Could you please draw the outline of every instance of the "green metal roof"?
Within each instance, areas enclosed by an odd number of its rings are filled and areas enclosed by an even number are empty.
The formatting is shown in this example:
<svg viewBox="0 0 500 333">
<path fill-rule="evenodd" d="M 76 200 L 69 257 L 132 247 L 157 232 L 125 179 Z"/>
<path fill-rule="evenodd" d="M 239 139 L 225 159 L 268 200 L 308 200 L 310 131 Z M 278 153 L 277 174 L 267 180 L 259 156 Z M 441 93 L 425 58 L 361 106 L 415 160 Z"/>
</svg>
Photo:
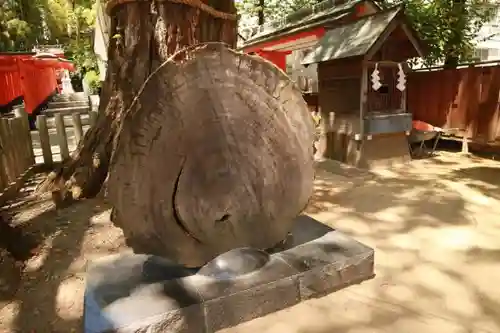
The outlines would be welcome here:
<svg viewBox="0 0 500 333">
<path fill-rule="evenodd" d="M 399 6 L 389 10 L 364 17 L 352 23 L 347 24 L 328 31 L 318 42 L 316 48 L 303 59 L 302 64 L 305 65 L 338 59 L 363 55 L 367 53 L 372 46 L 383 33 L 402 8 Z"/>
</svg>

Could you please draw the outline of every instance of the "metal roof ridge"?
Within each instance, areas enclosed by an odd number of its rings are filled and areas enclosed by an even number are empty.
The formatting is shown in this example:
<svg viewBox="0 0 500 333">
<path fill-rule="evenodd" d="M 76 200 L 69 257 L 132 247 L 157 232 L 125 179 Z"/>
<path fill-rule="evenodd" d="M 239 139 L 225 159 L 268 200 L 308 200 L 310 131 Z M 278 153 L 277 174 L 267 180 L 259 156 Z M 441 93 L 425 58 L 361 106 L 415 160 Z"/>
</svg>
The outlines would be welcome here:
<svg viewBox="0 0 500 333">
<path fill-rule="evenodd" d="M 317 45 L 313 51 L 300 62 L 304 65 L 349 57 L 358 56 L 366 52 L 370 49 L 381 34 L 386 30 L 388 25 L 402 12 L 404 6 L 398 5 L 383 10 L 379 12 L 361 17 L 355 20 L 338 26 L 330 30 L 319 40 Z M 385 21 L 385 26 L 382 30 L 378 32 L 378 36 L 374 35 L 359 45 L 353 45 L 349 44 L 349 46 L 344 45 L 344 41 L 337 40 L 338 45 L 336 44 L 331 44 L 333 48 L 328 48 L 330 54 L 325 57 L 324 51 L 326 42 L 331 43 L 334 36 L 339 33 L 343 34 L 347 31 L 352 32 L 352 30 L 360 29 L 372 20 L 376 20 L 377 18 L 381 18 Z M 337 51 L 332 53 L 332 49 Z M 374 33 L 375 29 L 370 31 Z M 334 53 L 341 52 L 338 54 Z"/>
<path fill-rule="evenodd" d="M 399 12 L 403 10 L 404 6 L 405 5 L 399 4 L 394 6 L 393 6 L 374 13 L 373 14 L 365 15 L 356 19 L 357 20 L 350 21 L 344 24 L 339 25 L 339 26 L 334 28 L 334 29 L 351 25 L 358 23 L 361 21 L 371 19 L 372 17 L 386 15 L 393 11 L 395 12 Z"/>
<path fill-rule="evenodd" d="M 261 35 L 257 34 L 247 39 L 245 42 L 252 44 L 258 40 L 268 38 L 266 37 L 271 37 L 275 34 L 282 32 L 284 32 L 288 29 L 298 28 L 299 27 L 320 19 L 336 14 L 349 11 L 355 6 L 361 2 L 365 1 L 367 0 L 347 0 L 346 2 L 336 5 L 330 7 L 318 12 L 312 12 L 308 15 L 300 19 L 296 22 L 290 22 L 281 26 L 276 27 L 276 29 L 272 30 Z M 316 5 L 320 5 L 329 1 L 335 2 L 331 0 L 326 0 Z M 336 11 L 331 11 L 337 6 L 341 7 Z M 255 27 L 248 27 L 248 29 L 256 28 Z M 342 8 L 343 5 L 346 8 Z M 295 14 L 295 12 L 289 15 Z"/>
</svg>

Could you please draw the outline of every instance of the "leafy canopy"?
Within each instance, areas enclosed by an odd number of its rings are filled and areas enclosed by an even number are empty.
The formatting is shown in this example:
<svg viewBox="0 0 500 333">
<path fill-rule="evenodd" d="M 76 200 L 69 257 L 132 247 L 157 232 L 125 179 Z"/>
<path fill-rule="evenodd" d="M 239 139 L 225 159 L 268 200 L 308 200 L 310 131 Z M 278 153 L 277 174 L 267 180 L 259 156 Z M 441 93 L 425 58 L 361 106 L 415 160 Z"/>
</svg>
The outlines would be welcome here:
<svg viewBox="0 0 500 333">
<path fill-rule="evenodd" d="M 31 50 L 36 44 L 65 44 L 67 55 L 76 62 L 79 68 L 95 69 L 96 65 L 89 33 L 95 23 L 95 0 L 0 0 L 0 51 L 14 51 Z M 423 61 L 428 65 L 445 62 L 450 67 L 473 57 L 474 39 L 482 25 L 491 19 L 497 6 L 493 5 L 493 0 L 402 0 L 406 7 L 406 12 L 410 20 L 421 37 L 427 43 L 429 54 Z M 239 12 L 245 24 L 257 24 L 259 12 L 263 13 L 264 22 L 280 19 L 306 6 L 310 6 L 321 1 L 314 0 L 235 0 Z M 387 0 L 379 3 L 385 7 L 402 2 L 398 0 Z"/>
<path fill-rule="evenodd" d="M 496 9 L 492 2 L 481 0 L 435 0 L 431 1 L 425 0 L 404 0 L 407 15 L 420 36 L 427 43 L 429 54 L 424 60 L 426 65 L 432 65 L 438 63 L 443 63 L 452 68 L 461 62 L 471 61 L 474 53 L 474 40 L 481 27 L 493 18 Z"/>
<path fill-rule="evenodd" d="M 96 61 L 91 42 L 91 34 L 95 21 L 95 0 L 6 0 L 0 2 L 0 52 L 11 51 L 32 51 L 34 46 L 60 44 L 65 46 L 65 54 L 68 58 L 76 63 L 76 67 L 80 70 L 91 70 L 97 68 Z"/>
<path fill-rule="evenodd" d="M 264 0 L 264 6 L 261 7 L 262 1 L 256 0 L 238 0 L 235 2 L 239 14 L 242 15 L 243 20 L 253 21 L 256 25 L 259 11 L 263 10 L 264 14 L 265 22 L 267 22 L 283 18 L 288 15 L 304 7 L 319 3 L 321 1 L 313 0 Z"/>
</svg>

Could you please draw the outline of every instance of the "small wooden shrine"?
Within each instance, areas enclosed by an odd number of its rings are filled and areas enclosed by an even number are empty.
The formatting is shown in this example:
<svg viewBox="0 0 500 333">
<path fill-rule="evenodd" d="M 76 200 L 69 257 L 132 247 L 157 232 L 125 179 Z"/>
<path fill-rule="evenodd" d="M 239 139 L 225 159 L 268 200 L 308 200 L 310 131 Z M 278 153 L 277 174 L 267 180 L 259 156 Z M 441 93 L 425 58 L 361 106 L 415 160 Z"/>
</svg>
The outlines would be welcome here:
<svg viewBox="0 0 500 333">
<path fill-rule="evenodd" d="M 404 14 L 404 7 L 398 6 L 365 16 L 355 21 L 333 27 L 324 34 L 313 51 L 304 58 L 302 65 L 318 64 L 319 102 L 323 123 L 323 134 L 319 149 L 325 158 L 330 158 L 359 167 L 368 168 L 379 166 L 389 166 L 410 160 L 410 156 L 406 136 L 412 127 L 412 113 L 407 109 L 406 98 L 406 75 L 409 70 L 407 59 L 423 56 L 423 47 Z"/>
</svg>

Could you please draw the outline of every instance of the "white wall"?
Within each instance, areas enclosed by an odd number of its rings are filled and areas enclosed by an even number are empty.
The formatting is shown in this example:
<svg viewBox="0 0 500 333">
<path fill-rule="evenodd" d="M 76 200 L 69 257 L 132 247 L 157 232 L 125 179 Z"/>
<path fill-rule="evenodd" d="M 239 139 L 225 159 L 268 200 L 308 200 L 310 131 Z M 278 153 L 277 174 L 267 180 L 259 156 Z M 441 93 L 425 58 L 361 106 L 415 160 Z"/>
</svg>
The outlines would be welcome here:
<svg viewBox="0 0 500 333">
<path fill-rule="evenodd" d="M 484 61 L 495 60 L 500 59 L 500 7 L 496 7 L 496 12 L 494 16 L 491 21 L 483 25 L 479 32 L 476 38 L 476 48 L 475 55 L 480 61 Z"/>
<path fill-rule="evenodd" d="M 302 61 L 309 50 L 303 49 L 294 51 L 289 55 L 287 57 L 287 74 L 291 77 L 293 81 L 299 82 L 299 77 L 308 77 L 308 83 L 306 91 L 317 91 L 318 87 L 318 81 L 317 64 L 312 64 L 306 67 L 301 64 L 301 60 Z M 300 89 L 304 89 L 303 87 Z"/>
<path fill-rule="evenodd" d="M 304 67 L 301 63 L 307 51 L 308 50 L 295 50 L 291 54 L 287 56 L 287 72 L 293 80 L 297 80 L 298 76 L 308 76 L 312 78 L 317 78 L 317 64 L 312 64 L 306 67 Z"/>
</svg>

